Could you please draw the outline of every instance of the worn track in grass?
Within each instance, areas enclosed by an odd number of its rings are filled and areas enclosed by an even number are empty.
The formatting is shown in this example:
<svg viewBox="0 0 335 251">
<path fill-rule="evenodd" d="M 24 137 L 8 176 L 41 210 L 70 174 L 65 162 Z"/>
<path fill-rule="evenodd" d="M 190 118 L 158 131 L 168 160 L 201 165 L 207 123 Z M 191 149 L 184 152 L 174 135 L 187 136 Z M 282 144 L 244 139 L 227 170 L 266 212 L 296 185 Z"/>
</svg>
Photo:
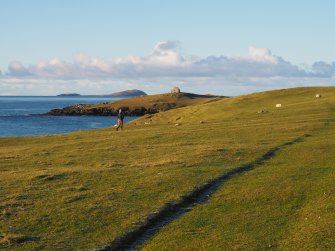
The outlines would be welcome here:
<svg viewBox="0 0 335 251">
<path fill-rule="evenodd" d="M 242 165 L 227 172 L 217 178 L 210 181 L 196 188 L 184 196 L 177 202 L 169 202 L 156 213 L 149 215 L 145 221 L 138 224 L 138 226 L 123 235 L 116 238 L 109 245 L 96 249 L 101 251 L 124 250 L 136 250 L 148 240 L 151 238 L 164 226 L 179 218 L 197 205 L 207 202 L 208 198 L 219 189 L 224 182 L 242 173 L 250 171 L 276 155 L 281 149 L 301 141 L 305 138 L 311 136 L 307 134 L 273 148 L 268 151 L 257 159 L 249 163 Z"/>
</svg>

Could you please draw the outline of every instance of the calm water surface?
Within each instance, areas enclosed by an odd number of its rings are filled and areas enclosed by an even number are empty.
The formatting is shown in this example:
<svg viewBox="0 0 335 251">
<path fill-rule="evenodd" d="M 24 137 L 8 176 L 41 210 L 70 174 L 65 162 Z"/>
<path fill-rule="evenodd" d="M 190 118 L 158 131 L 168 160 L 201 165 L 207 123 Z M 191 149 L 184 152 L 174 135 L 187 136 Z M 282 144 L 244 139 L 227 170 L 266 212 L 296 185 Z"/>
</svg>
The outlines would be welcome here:
<svg viewBox="0 0 335 251">
<path fill-rule="evenodd" d="M 88 116 L 34 116 L 31 114 L 38 114 L 45 113 L 54 108 L 62 108 L 66 106 L 77 104 L 89 104 L 106 102 L 125 98 L 123 97 L 86 97 L 82 96 L 78 97 L 32 97 L 12 96 L 10 97 L 0 96 L 0 136 L 14 136 L 35 135 L 58 134 L 81 130 L 93 129 L 111 126 L 115 124 L 117 120 L 116 117 Z M 129 122 L 137 117 L 125 117 L 125 122 Z"/>
</svg>

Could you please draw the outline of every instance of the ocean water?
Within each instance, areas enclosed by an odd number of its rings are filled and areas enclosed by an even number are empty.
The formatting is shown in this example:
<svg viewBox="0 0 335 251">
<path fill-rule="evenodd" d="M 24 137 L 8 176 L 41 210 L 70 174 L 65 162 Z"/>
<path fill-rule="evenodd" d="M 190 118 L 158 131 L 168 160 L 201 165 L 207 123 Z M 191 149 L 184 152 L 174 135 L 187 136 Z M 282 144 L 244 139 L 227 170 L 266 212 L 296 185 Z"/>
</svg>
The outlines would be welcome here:
<svg viewBox="0 0 335 251">
<path fill-rule="evenodd" d="M 31 114 L 40 114 L 45 113 L 54 108 L 62 108 L 66 106 L 77 104 L 89 104 L 106 102 L 125 98 L 123 97 L 96 97 L 92 96 L 88 97 L 83 96 L 75 97 L 58 97 L 52 96 L 48 97 L 8 96 L 0 96 L 0 136 L 15 136 L 36 135 L 59 134 L 80 130 L 84 130 L 100 128 L 112 126 L 117 123 L 117 118 L 113 116 L 104 117 L 100 116 L 35 116 Z M 135 117 L 125 117 L 125 123 L 137 118 Z"/>
</svg>

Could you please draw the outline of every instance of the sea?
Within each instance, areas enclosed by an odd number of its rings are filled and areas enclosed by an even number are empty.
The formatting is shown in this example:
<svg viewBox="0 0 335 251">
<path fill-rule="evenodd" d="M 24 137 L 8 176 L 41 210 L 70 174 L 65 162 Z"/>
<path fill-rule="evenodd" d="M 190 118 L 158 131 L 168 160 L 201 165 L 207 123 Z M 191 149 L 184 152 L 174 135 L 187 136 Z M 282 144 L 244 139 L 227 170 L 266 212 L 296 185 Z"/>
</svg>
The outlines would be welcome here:
<svg viewBox="0 0 335 251">
<path fill-rule="evenodd" d="M 113 116 L 37 116 L 33 114 L 43 114 L 54 108 L 61 108 L 72 105 L 79 104 L 92 104 L 112 101 L 122 99 L 127 97 L 87 96 L 0 96 L 0 136 L 17 136 L 38 135 L 59 134 L 82 130 L 87 130 L 108 127 L 115 125 L 117 122 L 117 118 Z M 127 117 L 126 115 L 124 122 L 126 123 L 138 117 Z"/>
</svg>

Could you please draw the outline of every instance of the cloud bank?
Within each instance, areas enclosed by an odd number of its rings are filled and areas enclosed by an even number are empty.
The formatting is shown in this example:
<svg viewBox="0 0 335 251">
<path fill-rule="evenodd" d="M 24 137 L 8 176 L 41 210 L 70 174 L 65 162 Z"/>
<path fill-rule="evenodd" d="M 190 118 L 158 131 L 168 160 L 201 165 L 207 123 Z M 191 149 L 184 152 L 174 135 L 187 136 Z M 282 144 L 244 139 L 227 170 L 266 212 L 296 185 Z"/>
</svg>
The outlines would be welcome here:
<svg viewBox="0 0 335 251">
<path fill-rule="evenodd" d="M 251 47 L 246 55 L 232 57 L 220 56 L 199 57 L 195 56 L 184 56 L 180 51 L 179 43 L 174 41 L 158 42 L 150 54 L 144 57 L 134 56 L 107 59 L 89 56 L 82 53 L 76 55 L 72 62 L 67 62 L 58 58 L 54 58 L 49 61 L 26 66 L 17 61 L 9 63 L 8 70 L 0 74 L 0 84 L 7 83 L 14 79 L 17 85 L 21 81 L 35 82 L 41 82 L 57 85 L 56 83 L 67 83 L 69 88 L 79 83 L 95 82 L 98 88 L 103 83 L 109 83 L 122 82 L 126 85 L 141 89 L 149 88 L 155 90 L 159 87 L 166 88 L 170 85 L 177 84 L 195 88 L 204 92 L 211 82 L 216 89 L 225 88 L 235 89 L 244 88 L 248 90 L 269 89 L 276 82 L 275 88 L 285 87 L 293 83 L 297 86 L 302 85 L 324 84 L 328 85 L 334 83 L 335 63 L 317 62 L 310 66 L 303 68 L 293 64 L 274 54 L 268 49 Z M 103 84 L 106 88 L 109 84 Z M 163 92 L 167 89 L 159 91 L 155 92 Z M 265 87 L 261 84 L 266 82 Z"/>
</svg>

